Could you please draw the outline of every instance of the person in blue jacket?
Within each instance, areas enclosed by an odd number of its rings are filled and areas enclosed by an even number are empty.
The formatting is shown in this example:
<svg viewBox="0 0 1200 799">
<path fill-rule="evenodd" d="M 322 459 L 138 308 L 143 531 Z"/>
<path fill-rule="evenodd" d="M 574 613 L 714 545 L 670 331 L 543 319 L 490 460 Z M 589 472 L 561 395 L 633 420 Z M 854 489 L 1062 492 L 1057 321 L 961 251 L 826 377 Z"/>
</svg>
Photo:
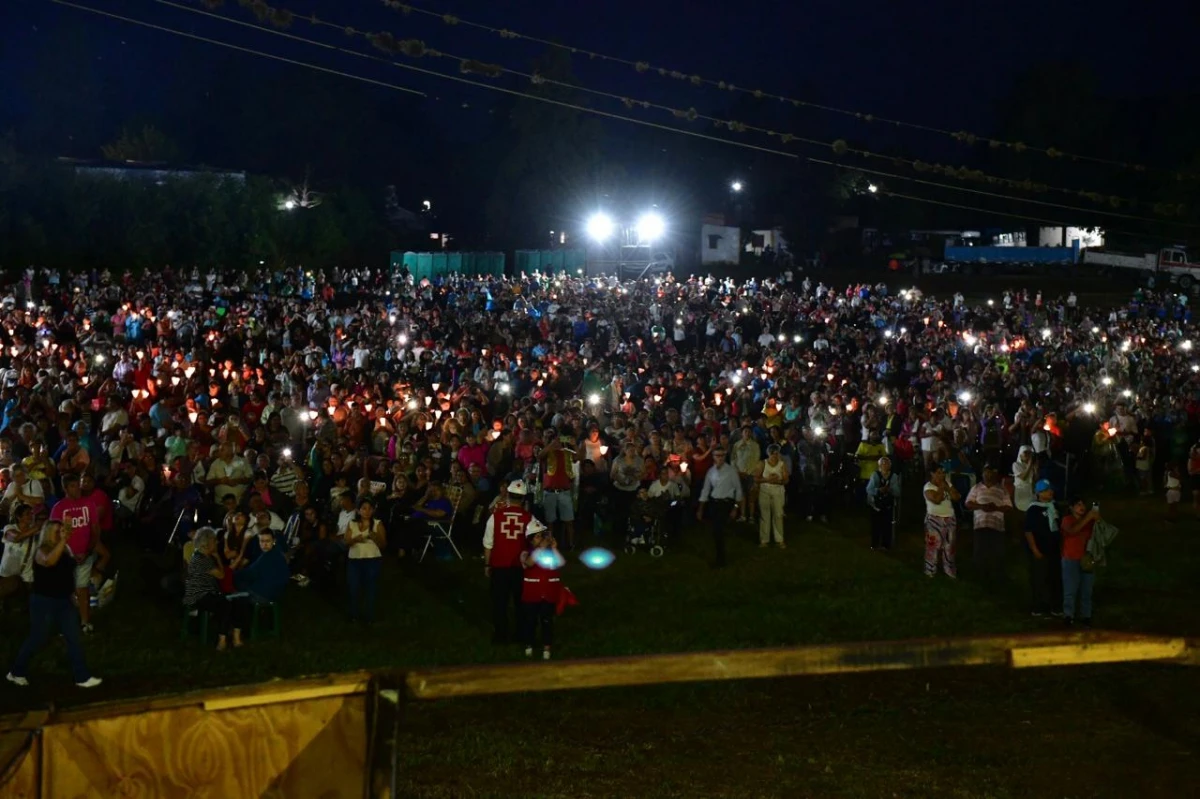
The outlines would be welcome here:
<svg viewBox="0 0 1200 799">
<path fill-rule="evenodd" d="M 250 566 L 235 572 L 235 589 L 240 593 L 246 593 L 246 597 L 240 597 L 234 601 L 256 604 L 264 604 L 276 602 L 280 599 L 290 578 L 290 570 L 283 550 L 276 547 L 274 533 L 269 529 L 264 529 L 258 535 L 258 543 L 262 553 Z M 250 614 L 254 608 L 241 608 L 244 617 Z"/>
</svg>

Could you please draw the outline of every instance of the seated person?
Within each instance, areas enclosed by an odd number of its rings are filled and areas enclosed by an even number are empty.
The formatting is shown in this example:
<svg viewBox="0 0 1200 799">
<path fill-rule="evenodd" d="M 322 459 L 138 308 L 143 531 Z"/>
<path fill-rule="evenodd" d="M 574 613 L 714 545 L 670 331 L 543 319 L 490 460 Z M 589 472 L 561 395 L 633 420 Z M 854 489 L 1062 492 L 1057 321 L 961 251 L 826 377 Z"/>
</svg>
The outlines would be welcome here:
<svg viewBox="0 0 1200 799">
<path fill-rule="evenodd" d="M 234 579 L 234 586 L 237 591 L 248 595 L 244 600 L 259 604 L 272 603 L 279 599 L 290 578 L 290 571 L 283 550 L 275 546 L 274 532 L 268 528 L 263 530 L 258 537 L 258 543 L 261 553 L 250 565 L 236 573 Z"/>
<path fill-rule="evenodd" d="M 642 544 L 646 542 L 646 536 L 653 532 L 656 522 L 660 520 L 662 514 L 660 501 L 650 498 L 647 488 L 639 488 L 630 509 L 629 516 L 630 529 L 629 536 L 632 544 Z"/>
<path fill-rule="evenodd" d="M 411 517 L 411 523 L 408 527 L 409 537 L 428 534 L 428 524 L 438 522 L 449 522 L 453 516 L 454 508 L 453 503 L 445 496 L 441 483 L 431 480 L 423 497 L 414 505 Z M 402 542 L 399 553 L 402 558 L 406 548 Z"/>
</svg>

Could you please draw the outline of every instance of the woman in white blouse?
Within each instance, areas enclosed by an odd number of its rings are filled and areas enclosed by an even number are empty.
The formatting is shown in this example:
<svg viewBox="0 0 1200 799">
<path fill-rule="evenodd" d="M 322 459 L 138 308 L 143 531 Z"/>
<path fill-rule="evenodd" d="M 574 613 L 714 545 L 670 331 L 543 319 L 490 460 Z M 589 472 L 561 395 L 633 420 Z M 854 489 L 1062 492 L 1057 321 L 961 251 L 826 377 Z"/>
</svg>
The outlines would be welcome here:
<svg viewBox="0 0 1200 799">
<path fill-rule="evenodd" d="M 382 553 L 386 546 L 386 533 L 383 523 L 374 517 L 374 502 L 368 498 L 361 498 L 358 503 L 356 517 L 347 524 L 344 534 L 344 541 L 348 548 L 347 577 L 351 621 L 363 620 L 368 623 L 373 621 L 382 561 Z"/>
</svg>

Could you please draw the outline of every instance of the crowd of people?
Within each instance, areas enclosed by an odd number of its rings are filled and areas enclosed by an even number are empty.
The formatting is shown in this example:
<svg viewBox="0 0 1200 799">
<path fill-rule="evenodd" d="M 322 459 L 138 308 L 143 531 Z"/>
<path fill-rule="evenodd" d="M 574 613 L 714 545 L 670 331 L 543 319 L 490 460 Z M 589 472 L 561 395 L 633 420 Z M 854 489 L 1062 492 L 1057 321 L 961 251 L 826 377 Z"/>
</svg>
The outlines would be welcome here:
<svg viewBox="0 0 1200 799">
<path fill-rule="evenodd" d="M 0 482 L 6 519 L 0 596 L 30 594 L 33 630 L 8 678 L 23 684 L 28 657 L 57 625 L 69 628 L 77 682 L 90 685 L 77 634 L 94 631 L 91 609 L 111 585 L 122 539 L 154 552 L 188 546 L 176 591 L 189 610 L 213 614 L 220 648 L 240 646 L 248 614 L 280 597 L 288 582 L 347 589 L 349 618 L 371 622 L 384 558 L 487 552 L 498 640 L 506 640 L 505 609 L 531 580 L 534 612 L 517 626 L 530 653 L 529 617 L 549 635 L 548 605 L 562 605 L 550 562 L 595 533 L 632 547 L 661 546 L 691 513 L 710 524 L 714 565 L 726 564 L 725 535 L 738 524 L 756 524 L 760 546 L 786 546 L 787 532 L 834 513 L 840 500 L 867 504 L 872 548 L 890 549 L 906 483 L 924 484 L 926 573 L 955 575 L 955 531 L 972 515 L 976 552 L 985 571 L 1001 569 L 1008 507 L 1027 513 L 1023 541 L 1034 566 L 1033 612 L 1077 612 L 1061 586 L 1082 593 L 1079 621 L 1091 620 L 1090 582 L 1078 568 L 1100 516 L 1075 496 L 1087 491 L 1162 493 L 1169 519 L 1177 516 L 1185 477 L 1200 508 L 1200 367 L 1191 355 L 1194 330 L 1186 295 L 1140 292 L 1128 303 L 1104 310 L 1020 290 L 973 302 L 866 284 L 834 289 L 802 275 L 762 281 L 659 278 L 635 281 L 561 275 L 420 279 L 373 270 L 182 272 L 167 269 L 141 276 L 28 270 L 0 304 Z M 539 521 L 510 521 L 518 505 Z"/>
</svg>

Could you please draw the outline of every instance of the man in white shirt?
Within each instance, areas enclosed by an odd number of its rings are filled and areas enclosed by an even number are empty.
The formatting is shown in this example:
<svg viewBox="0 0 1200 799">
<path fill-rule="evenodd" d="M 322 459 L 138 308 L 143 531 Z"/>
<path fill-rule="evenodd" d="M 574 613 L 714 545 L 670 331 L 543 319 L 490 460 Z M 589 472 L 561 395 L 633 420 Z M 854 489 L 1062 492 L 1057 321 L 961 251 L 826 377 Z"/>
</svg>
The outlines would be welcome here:
<svg viewBox="0 0 1200 799">
<path fill-rule="evenodd" d="M 44 491 L 39 481 L 29 479 L 28 470 L 23 466 L 18 464 L 11 467 L 12 479 L 4 494 L 4 499 L 16 501 L 32 506 L 44 504 Z"/>
<path fill-rule="evenodd" d="M 249 465 L 242 459 L 234 456 L 232 444 L 227 442 L 220 445 L 217 457 L 207 470 L 206 481 L 209 485 L 214 486 L 214 498 L 217 504 L 221 506 L 224 496 L 232 495 L 239 505 L 243 494 L 252 480 L 252 475 Z"/>
</svg>

